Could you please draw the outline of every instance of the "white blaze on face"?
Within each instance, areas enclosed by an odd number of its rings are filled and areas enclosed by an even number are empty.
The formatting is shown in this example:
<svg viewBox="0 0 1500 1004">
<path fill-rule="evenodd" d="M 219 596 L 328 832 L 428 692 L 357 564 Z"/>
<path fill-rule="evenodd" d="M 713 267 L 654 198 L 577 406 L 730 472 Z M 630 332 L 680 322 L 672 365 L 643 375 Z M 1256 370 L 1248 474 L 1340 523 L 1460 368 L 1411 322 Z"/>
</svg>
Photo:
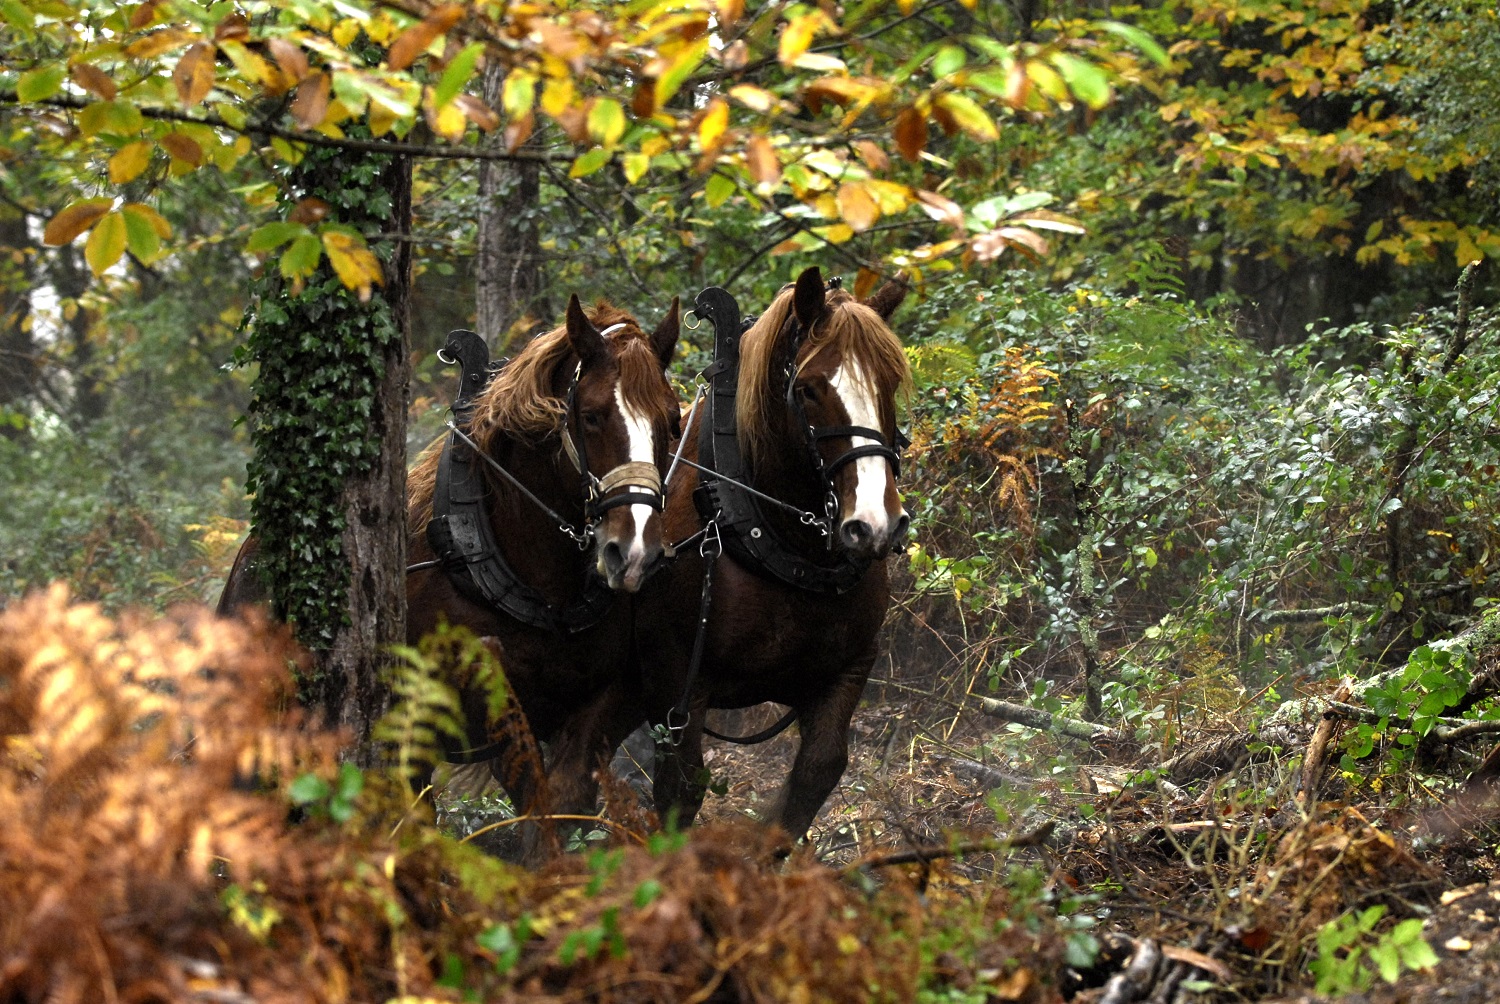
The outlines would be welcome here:
<svg viewBox="0 0 1500 1004">
<path fill-rule="evenodd" d="M 628 437 L 628 456 L 630 461 L 651 464 L 656 463 L 651 422 L 647 416 L 625 399 L 621 386 L 618 382 L 615 387 L 615 399 L 625 425 Z M 633 569 L 638 576 L 647 554 L 644 536 L 648 520 L 655 510 L 647 504 L 632 503 L 629 507 L 634 523 L 634 532 L 625 556 L 627 573 Z M 642 491 L 648 490 L 639 486 L 631 490 Z"/>
<path fill-rule="evenodd" d="M 853 461 L 856 474 L 856 491 L 853 510 L 844 514 L 844 518 L 861 520 L 868 524 L 878 539 L 889 534 L 891 528 L 888 520 L 885 503 L 886 490 L 891 472 L 887 460 L 879 456 L 864 456 Z M 877 430 L 882 427 L 874 384 L 867 378 L 857 360 L 845 359 L 829 378 L 829 385 L 838 396 L 849 417 L 848 424 Z M 854 447 L 879 444 L 874 440 L 854 435 L 851 442 Z"/>
</svg>

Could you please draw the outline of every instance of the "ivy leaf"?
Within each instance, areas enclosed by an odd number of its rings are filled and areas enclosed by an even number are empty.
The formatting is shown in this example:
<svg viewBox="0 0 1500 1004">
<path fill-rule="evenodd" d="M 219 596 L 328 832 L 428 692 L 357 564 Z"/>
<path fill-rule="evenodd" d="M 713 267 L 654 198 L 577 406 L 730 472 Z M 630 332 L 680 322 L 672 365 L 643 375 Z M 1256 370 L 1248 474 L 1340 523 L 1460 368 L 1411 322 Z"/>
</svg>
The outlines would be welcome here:
<svg viewBox="0 0 1500 1004">
<path fill-rule="evenodd" d="M 69 205 L 50 220 L 44 229 L 43 244 L 50 246 L 61 246 L 72 242 L 78 236 L 90 228 L 114 206 L 114 199 L 101 198 L 81 200 Z"/>
<path fill-rule="evenodd" d="M 85 247 L 85 259 L 94 275 L 99 278 L 122 257 L 126 248 L 127 232 L 123 216 L 117 212 L 109 212 L 100 218 L 93 228 Z"/>
</svg>

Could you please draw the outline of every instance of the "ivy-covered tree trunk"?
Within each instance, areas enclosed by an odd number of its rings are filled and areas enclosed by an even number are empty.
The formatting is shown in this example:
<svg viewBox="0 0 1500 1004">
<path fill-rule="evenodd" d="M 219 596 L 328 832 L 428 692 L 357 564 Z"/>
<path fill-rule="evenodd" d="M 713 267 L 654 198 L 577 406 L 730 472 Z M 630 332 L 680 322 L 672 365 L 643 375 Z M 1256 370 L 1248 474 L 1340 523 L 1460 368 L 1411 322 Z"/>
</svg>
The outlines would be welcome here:
<svg viewBox="0 0 1500 1004">
<path fill-rule="evenodd" d="M 314 666 L 302 681 L 302 700 L 364 740 L 385 706 L 380 678 L 384 652 L 405 637 L 405 447 L 408 358 L 410 242 L 370 241 L 384 265 L 384 281 L 364 302 L 338 278 L 326 257 L 302 288 L 276 274 L 260 280 L 249 318 L 248 357 L 259 364 L 250 411 L 255 454 L 250 466 L 253 522 L 261 543 L 261 568 L 276 614 L 292 624 L 300 641 L 316 656 Z M 406 158 L 312 149 L 291 172 L 283 196 L 307 219 L 328 212 L 321 224 L 352 228 L 370 237 L 409 230 L 412 167 Z"/>
</svg>

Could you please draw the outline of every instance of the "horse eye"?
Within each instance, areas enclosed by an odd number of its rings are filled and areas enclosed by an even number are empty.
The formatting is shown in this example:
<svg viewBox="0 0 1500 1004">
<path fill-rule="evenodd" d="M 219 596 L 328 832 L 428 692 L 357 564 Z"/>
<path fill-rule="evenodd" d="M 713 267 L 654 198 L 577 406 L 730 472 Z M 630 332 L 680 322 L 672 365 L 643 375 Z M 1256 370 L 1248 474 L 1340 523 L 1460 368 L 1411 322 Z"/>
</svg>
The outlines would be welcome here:
<svg viewBox="0 0 1500 1004">
<path fill-rule="evenodd" d="M 813 386 L 804 384 L 797 387 L 797 393 L 805 402 L 812 403 L 816 403 L 818 399 L 818 392 Z"/>
<path fill-rule="evenodd" d="M 582 418 L 584 427 L 588 430 L 597 432 L 603 428 L 605 424 L 605 418 L 601 413 L 591 411 L 584 413 Z"/>
</svg>

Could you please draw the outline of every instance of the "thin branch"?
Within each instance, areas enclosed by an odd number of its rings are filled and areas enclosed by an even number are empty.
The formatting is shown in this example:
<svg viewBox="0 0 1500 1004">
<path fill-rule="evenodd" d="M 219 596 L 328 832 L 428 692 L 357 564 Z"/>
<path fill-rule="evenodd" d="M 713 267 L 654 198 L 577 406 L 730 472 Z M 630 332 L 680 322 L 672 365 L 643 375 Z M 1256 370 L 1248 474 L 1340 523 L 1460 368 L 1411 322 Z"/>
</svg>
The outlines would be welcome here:
<svg viewBox="0 0 1500 1004">
<path fill-rule="evenodd" d="M 966 841 L 949 845 L 916 847 L 901 851 L 871 854 L 845 867 L 842 871 L 846 874 L 863 869 L 903 864 L 922 863 L 960 855 L 976 853 L 995 853 L 1018 847 L 1036 846 L 1045 842 L 1051 835 L 1055 825 L 1054 821 L 1048 821 L 1035 829 L 1009 838 Z"/>
<path fill-rule="evenodd" d="M 571 156 L 556 156 L 537 151 L 518 151 L 513 153 L 474 146 L 423 144 L 332 137 L 319 133 L 282 127 L 266 123 L 247 123 L 238 127 L 216 115 L 193 115 L 167 108 L 139 107 L 138 111 L 145 118 L 218 128 L 249 136 L 265 135 L 304 145 L 376 154 L 399 155 L 433 159 L 524 162 L 570 162 Z M 0 105 L 38 105 L 73 111 L 81 110 L 91 103 L 80 99 L 57 97 L 26 103 L 21 102 L 13 91 L 0 90 Z"/>
</svg>

